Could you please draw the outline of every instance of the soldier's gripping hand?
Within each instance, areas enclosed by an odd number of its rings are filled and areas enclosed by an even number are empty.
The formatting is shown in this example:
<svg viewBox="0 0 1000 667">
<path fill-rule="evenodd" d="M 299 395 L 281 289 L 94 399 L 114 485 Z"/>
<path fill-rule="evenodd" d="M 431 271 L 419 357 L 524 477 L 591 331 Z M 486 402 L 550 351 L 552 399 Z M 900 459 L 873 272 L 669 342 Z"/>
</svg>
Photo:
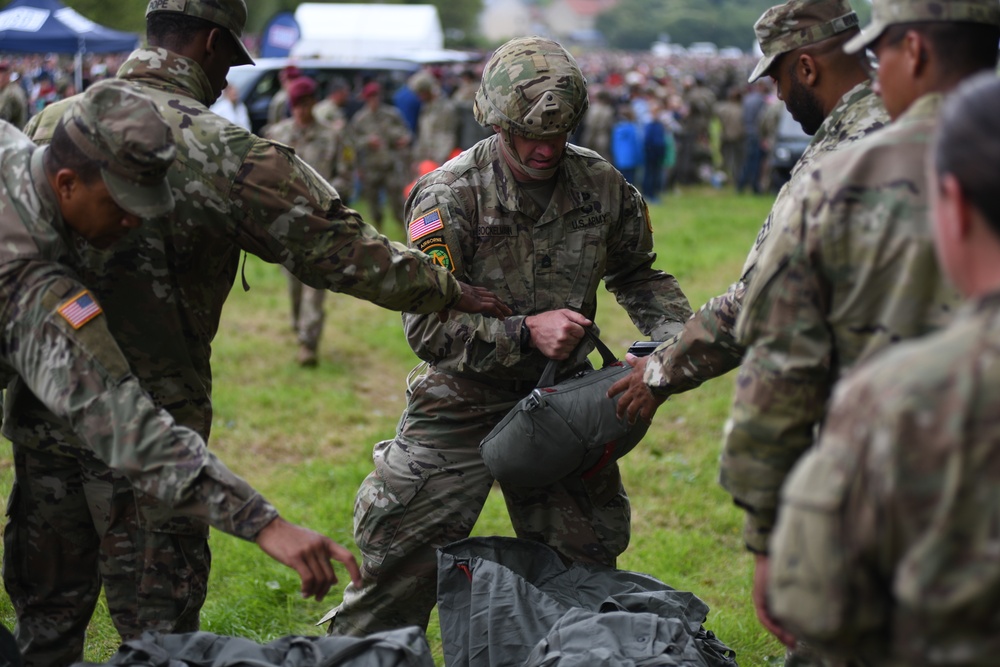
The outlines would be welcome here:
<svg viewBox="0 0 1000 667">
<path fill-rule="evenodd" d="M 666 399 L 654 395 L 644 381 L 644 371 L 649 357 L 637 357 L 629 353 L 625 359 L 633 369 L 628 375 L 614 383 L 607 392 L 607 397 L 612 398 L 621 394 L 616 407 L 616 412 L 619 419 L 627 418 L 629 423 L 634 424 L 639 417 L 646 422 L 650 422 L 657 409 Z"/>
<path fill-rule="evenodd" d="M 462 294 L 460 300 L 451 307 L 455 310 L 461 312 L 491 316 L 502 320 L 513 313 L 511 309 L 497 297 L 494 293 L 483 287 L 474 286 L 461 282 Z M 448 315 L 448 309 L 438 313 L 438 317 L 441 322 L 447 321 Z"/>
<path fill-rule="evenodd" d="M 302 581 L 301 591 L 304 598 L 314 597 L 319 602 L 338 580 L 331 563 L 331 559 L 338 561 L 346 568 L 355 586 L 361 586 L 361 575 L 354 556 L 349 550 L 318 533 L 296 525 L 278 517 L 265 526 L 256 537 L 256 543 L 268 556 L 297 571 Z"/>
<path fill-rule="evenodd" d="M 525 317 L 525 323 L 530 333 L 530 346 L 536 348 L 547 358 L 557 360 L 563 360 L 569 357 L 585 334 L 584 328 L 592 325 L 592 321 L 581 314 L 569 309 L 559 309 Z"/>
</svg>

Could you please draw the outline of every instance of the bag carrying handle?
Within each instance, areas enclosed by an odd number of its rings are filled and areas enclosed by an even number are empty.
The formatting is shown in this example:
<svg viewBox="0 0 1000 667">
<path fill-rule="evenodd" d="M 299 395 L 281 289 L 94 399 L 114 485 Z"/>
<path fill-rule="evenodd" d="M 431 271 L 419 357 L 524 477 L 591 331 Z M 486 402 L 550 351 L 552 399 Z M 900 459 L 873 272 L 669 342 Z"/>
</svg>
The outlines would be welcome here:
<svg viewBox="0 0 1000 667">
<path fill-rule="evenodd" d="M 602 357 L 603 363 L 602 367 L 606 367 L 619 361 L 615 355 L 590 327 L 584 327 L 585 336 L 592 341 Z M 542 388 L 549 387 L 555 384 L 555 378 L 557 370 L 561 362 L 559 361 L 550 359 L 547 364 L 535 388 Z"/>
</svg>

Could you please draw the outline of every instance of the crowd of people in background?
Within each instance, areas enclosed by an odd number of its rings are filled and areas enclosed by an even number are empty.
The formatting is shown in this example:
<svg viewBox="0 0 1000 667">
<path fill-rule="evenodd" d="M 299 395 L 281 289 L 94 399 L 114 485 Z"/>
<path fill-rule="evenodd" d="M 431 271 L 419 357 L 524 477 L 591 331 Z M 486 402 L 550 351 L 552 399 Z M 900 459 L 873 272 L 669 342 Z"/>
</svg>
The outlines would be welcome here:
<svg viewBox="0 0 1000 667">
<path fill-rule="evenodd" d="M 782 107 L 769 82 L 745 83 L 755 57 L 715 58 L 595 51 L 576 54 L 590 86 L 590 110 L 571 141 L 594 150 L 613 163 L 651 204 L 686 185 L 705 184 L 756 193 L 772 192 L 767 161 Z M 396 91 L 378 90 L 382 117 L 399 111 L 401 132 L 395 146 L 377 147 L 363 141 L 343 141 L 343 167 L 360 171 L 343 194 L 348 201 L 358 196 L 387 207 L 397 218 L 406 190 L 415 178 L 484 137 L 484 130 L 472 119 L 472 100 L 481 72 L 482 62 L 426 66 Z M 74 62 L 69 58 L 52 55 L 25 55 L 0 61 L 0 117 L 22 128 L 30 117 L 49 104 L 75 94 Z M 336 80 L 315 94 L 318 120 L 351 138 L 352 130 L 345 128 L 376 90 L 369 86 L 353 91 L 347 81 Z M 126 54 L 86 56 L 83 68 L 83 87 L 115 74 Z M 283 88 L 273 97 L 268 119 L 271 124 L 292 116 L 286 86 L 303 75 L 294 64 L 282 72 Z M 238 89 L 233 85 L 212 110 L 249 129 L 250 120 Z M 395 170 L 364 169 L 365 161 L 378 156 Z"/>
</svg>

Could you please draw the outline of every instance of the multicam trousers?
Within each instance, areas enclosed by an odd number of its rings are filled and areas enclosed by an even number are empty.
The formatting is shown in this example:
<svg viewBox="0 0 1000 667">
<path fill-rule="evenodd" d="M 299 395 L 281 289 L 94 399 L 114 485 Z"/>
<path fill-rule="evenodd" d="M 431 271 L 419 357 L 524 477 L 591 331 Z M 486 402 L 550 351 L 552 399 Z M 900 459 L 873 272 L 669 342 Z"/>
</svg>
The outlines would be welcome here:
<svg viewBox="0 0 1000 667">
<path fill-rule="evenodd" d="M 67 456 L 14 444 L 15 481 L 8 504 L 4 535 L 3 580 L 18 618 L 14 633 L 27 666 L 61 666 L 82 660 L 86 629 L 104 585 L 110 615 L 123 639 L 137 638 L 146 630 L 168 633 L 193 631 L 199 628 L 198 614 L 206 596 L 210 562 L 206 527 L 198 524 L 185 529 L 174 520 L 152 528 L 144 510 L 151 501 L 135 495 L 126 479 L 113 473 L 88 452 Z"/>
<path fill-rule="evenodd" d="M 483 383 L 432 369 L 412 383 L 408 390 L 408 404 L 393 439 L 375 445 L 375 470 L 364 480 L 357 495 L 354 510 L 355 539 L 362 555 L 362 587 L 348 586 L 341 605 L 319 622 L 330 621 L 329 634 L 360 635 L 410 625 L 426 627 L 436 600 L 437 565 L 436 549 L 469 536 L 494 483 L 479 454 L 479 443 L 532 387 L 500 382 Z M 574 477 L 548 487 L 526 488 L 504 485 L 501 490 L 517 537 L 539 541 L 555 549 L 565 560 L 615 565 L 617 556 L 626 549 L 630 535 L 630 506 L 616 465 L 611 465 L 585 482 Z"/>
</svg>

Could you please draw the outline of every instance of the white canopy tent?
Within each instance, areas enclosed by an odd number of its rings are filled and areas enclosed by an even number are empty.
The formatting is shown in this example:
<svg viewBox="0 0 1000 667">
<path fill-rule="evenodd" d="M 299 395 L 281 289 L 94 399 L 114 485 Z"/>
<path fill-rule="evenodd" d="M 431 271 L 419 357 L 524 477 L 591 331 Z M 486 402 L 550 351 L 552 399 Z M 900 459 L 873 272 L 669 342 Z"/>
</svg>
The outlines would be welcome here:
<svg viewBox="0 0 1000 667">
<path fill-rule="evenodd" d="M 419 62 L 436 62 L 466 60 L 466 53 L 444 49 L 444 36 L 436 6 L 403 4 L 303 3 L 296 10 L 294 15 L 301 34 L 299 40 L 291 49 L 291 56 L 300 58 L 319 57 L 347 60 L 362 60 L 376 58 L 396 58 Z"/>
</svg>

